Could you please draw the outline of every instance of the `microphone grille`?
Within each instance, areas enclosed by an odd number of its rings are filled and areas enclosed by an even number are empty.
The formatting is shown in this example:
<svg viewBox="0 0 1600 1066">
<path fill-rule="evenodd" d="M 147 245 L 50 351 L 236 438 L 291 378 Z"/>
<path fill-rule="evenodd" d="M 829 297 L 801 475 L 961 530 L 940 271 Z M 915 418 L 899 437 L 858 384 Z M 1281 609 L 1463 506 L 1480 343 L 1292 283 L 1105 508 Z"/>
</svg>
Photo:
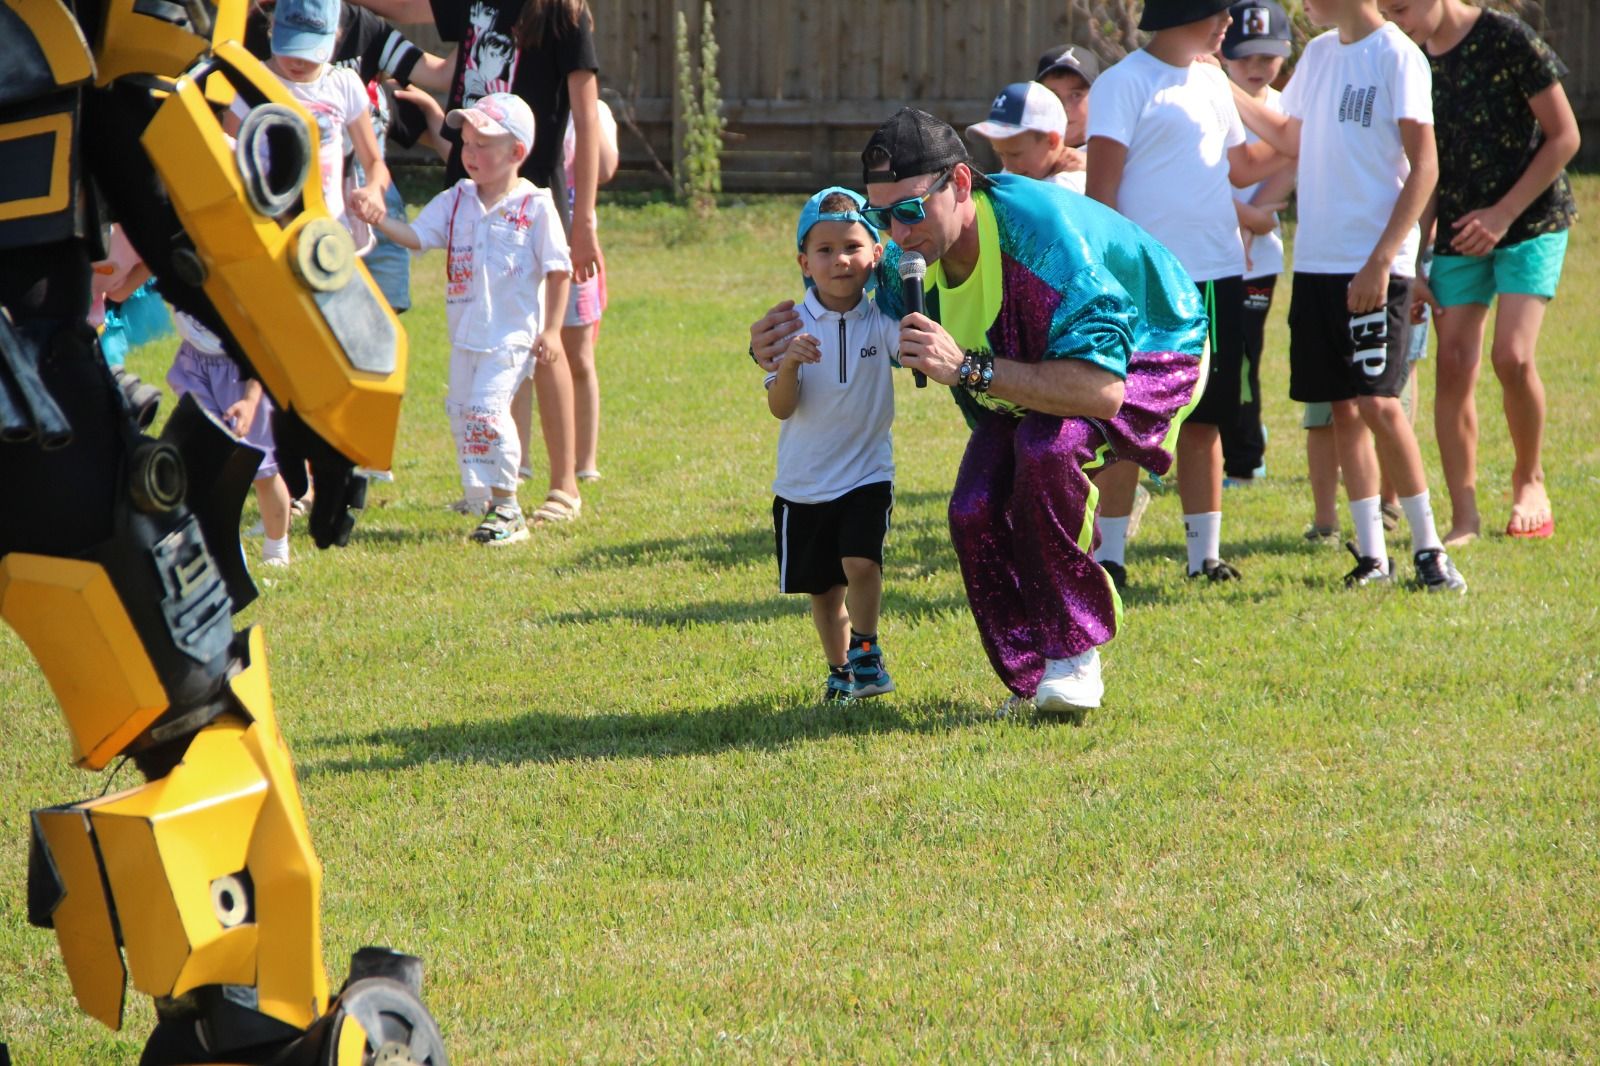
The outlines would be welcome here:
<svg viewBox="0 0 1600 1066">
<path fill-rule="evenodd" d="M 901 279 L 906 280 L 914 278 L 921 279 L 926 276 L 927 264 L 922 254 L 914 251 L 904 252 L 899 261 L 898 272 Z"/>
</svg>

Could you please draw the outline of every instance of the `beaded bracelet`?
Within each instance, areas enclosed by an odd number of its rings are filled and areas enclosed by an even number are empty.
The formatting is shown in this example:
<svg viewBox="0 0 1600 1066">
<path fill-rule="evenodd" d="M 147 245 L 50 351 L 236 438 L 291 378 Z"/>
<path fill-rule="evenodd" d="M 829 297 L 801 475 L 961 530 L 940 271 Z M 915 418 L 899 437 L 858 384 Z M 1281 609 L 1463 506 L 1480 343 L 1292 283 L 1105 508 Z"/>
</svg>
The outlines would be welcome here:
<svg viewBox="0 0 1600 1066">
<path fill-rule="evenodd" d="M 964 353 L 964 360 L 959 369 L 957 383 L 972 393 L 986 393 L 989 389 L 993 378 L 994 356 L 992 352 L 975 351 L 969 350 Z"/>
</svg>

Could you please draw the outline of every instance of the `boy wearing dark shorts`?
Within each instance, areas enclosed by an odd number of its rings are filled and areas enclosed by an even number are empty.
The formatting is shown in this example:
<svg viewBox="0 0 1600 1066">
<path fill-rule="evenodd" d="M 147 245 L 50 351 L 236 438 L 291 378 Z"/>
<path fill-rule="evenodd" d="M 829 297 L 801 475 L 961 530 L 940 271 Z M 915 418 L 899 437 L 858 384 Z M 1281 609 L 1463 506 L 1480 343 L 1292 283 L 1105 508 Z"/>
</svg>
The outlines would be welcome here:
<svg viewBox="0 0 1600 1066">
<path fill-rule="evenodd" d="M 1299 158 L 1299 215 L 1290 314 L 1291 398 L 1305 403 L 1332 403 L 1335 438 L 1357 540 L 1348 546 L 1357 563 L 1344 580 L 1352 588 L 1391 580 L 1391 566 L 1384 545 L 1378 455 L 1394 483 L 1411 531 L 1417 582 L 1430 591 L 1465 591 L 1466 584 L 1446 554 L 1436 531 L 1417 439 L 1398 397 L 1409 373 L 1403 337 L 1419 243 L 1417 222 L 1437 180 L 1430 74 L 1421 50 L 1378 12 L 1376 0 L 1312 0 L 1305 9 L 1315 22 L 1336 28 L 1310 40 L 1282 97 L 1284 114 L 1274 114 L 1236 88 L 1235 97 L 1242 117 L 1263 139 L 1248 150 L 1265 156 L 1275 149 Z"/>
<path fill-rule="evenodd" d="M 773 517 L 781 592 L 810 594 L 812 615 L 829 668 L 823 697 L 830 702 L 893 692 L 877 635 L 882 582 L 882 551 L 892 509 L 893 462 L 890 432 L 894 409 L 890 361 L 898 349 L 899 323 L 880 310 L 864 290 L 884 252 L 876 230 L 862 217 L 863 197 L 834 186 L 815 194 L 802 209 L 796 236 L 799 263 L 808 290 L 797 306 L 803 324 L 766 380 L 769 410 L 781 420 Z"/>
</svg>

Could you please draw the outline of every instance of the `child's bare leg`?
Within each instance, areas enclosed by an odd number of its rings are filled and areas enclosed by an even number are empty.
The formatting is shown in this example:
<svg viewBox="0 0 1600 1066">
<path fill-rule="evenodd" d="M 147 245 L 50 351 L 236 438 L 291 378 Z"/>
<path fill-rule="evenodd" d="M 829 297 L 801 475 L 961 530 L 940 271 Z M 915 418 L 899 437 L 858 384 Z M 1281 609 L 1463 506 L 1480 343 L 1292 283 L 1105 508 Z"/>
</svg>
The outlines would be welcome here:
<svg viewBox="0 0 1600 1066">
<path fill-rule="evenodd" d="M 1310 428 L 1306 432 L 1306 448 L 1308 472 L 1314 507 L 1313 525 L 1320 530 L 1337 529 L 1339 525 L 1337 506 L 1337 495 L 1339 483 L 1339 461 L 1334 427 L 1330 425 Z"/>
<path fill-rule="evenodd" d="M 830 666 L 843 666 L 847 661 L 850 621 L 845 609 L 845 586 L 835 586 L 825 593 L 811 595 L 811 609 L 813 621 L 821 641 L 824 653 Z"/>
<path fill-rule="evenodd" d="M 1131 514 L 1139 478 L 1140 467 L 1130 461 L 1117 461 L 1095 474 L 1092 478 L 1098 490 L 1099 502 L 1098 510 L 1100 515 L 1110 518 L 1125 518 Z"/>
<path fill-rule="evenodd" d="M 876 561 L 861 557 L 845 557 L 841 560 L 847 581 L 845 600 L 849 627 L 864 635 L 875 635 L 878 630 L 882 588 L 882 568 Z"/>
<path fill-rule="evenodd" d="M 1398 398 L 1406 420 L 1413 426 L 1414 433 L 1418 400 L 1417 390 L 1418 376 L 1417 365 L 1413 361 L 1408 368 L 1408 382 Z M 1380 497 L 1386 506 L 1397 506 L 1399 495 L 1388 473 L 1380 461 Z"/>
<path fill-rule="evenodd" d="M 1502 387 L 1503 406 L 1515 456 L 1512 484 L 1513 497 L 1509 531 L 1530 532 L 1541 528 L 1551 516 L 1551 505 L 1545 486 L 1542 465 L 1542 443 L 1545 418 L 1545 391 L 1535 363 L 1535 352 L 1547 302 L 1543 297 L 1521 294 L 1500 295 L 1491 360 Z"/>
<path fill-rule="evenodd" d="M 264 538 L 263 560 L 278 563 L 289 562 L 288 538 L 291 516 L 291 498 L 286 483 L 280 475 L 275 473 L 265 478 L 256 479 L 253 483 L 262 520 Z"/>
<path fill-rule="evenodd" d="M 1435 426 L 1444 476 L 1451 501 L 1451 527 L 1444 540 L 1447 547 L 1459 546 L 1477 536 L 1481 526 L 1475 491 L 1478 423 L 1474 396 L 1488 311 L 1487 305 L 1469 303 L 1452 306 L 1434 319 L 1438 339 L 1435 408 Z"/>
<path fill-rule="evenodd" d="M 533 385 L 530 377 L 522 381 L 513 397 L 511 408 L 512 417 L 516 426 L 520 445 L 521 465 L 525 468 L 530 468 L 532 419 Z"/>
<path fill-rule="evenodd" d="M 1360 397 L 1357 403 L 1362 419 L 1372 431 L 1381 471 L 1390 478 L 1399 497 L 1413 497 L 1428 490 L 1420 450 L 1413 431 L 1398 397 L 1373 397 Z"/>
<path fill-rule="evenodd" d="M 596 324 L 586 326 L 563 327 L 562 342 L 569 363 L 574 395 L 575 470 L 585 472 L 598 471 L 597 450 L 600 404 L 599 385 L 595 363 Z"/>
<path fill-rule="evenodd" d="M 1177 478 L 1183 513 L 1187 515 L 1221 511 L 1221 484 L 1223 463 L 1220 434 L 1216 426 L 1185 422 L 1180 429 L 1177 444 L 1178 473 Z"/>
<path fill-rule="evenodd" d="M 533 377 L 534 392 L 537 398 L 541 428 L 550 468 L 549 487 L 575 497 L 579 494 L 576 476 L 572 377 L 564 357 L 552 363 L 536 362 Z"/>
<path fill-rule="evenodd" d="M 291 508 L 290 494 L 282 477 L 275 473 L 269 477 L 256 480 L 253 483 L 262 520 L 264 536 L 277 540 L 287 536 L 289 531 Z"/>
<path fill-rule="evenodd" d="M 1377 496 L 1379 491 L 1378 461 L 1373 438 L 1362 418 L 1355 400 L 1333 402 L 1333 425 L 1339 468 L 1345 484 L 1347 500 L 1361 500 Z"/>
</svg>

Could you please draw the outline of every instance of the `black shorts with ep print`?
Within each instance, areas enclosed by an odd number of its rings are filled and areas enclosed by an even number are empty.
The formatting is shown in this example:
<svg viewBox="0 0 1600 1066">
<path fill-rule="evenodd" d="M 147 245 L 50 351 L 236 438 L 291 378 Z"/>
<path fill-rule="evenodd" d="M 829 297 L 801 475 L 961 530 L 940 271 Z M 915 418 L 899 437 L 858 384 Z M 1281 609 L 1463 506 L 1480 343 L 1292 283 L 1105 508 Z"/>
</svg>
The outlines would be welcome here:
<svg viewBox="0 0 1600 1066">
<path fill-rule="evenodd" d="M 853 489 L 832 500 L 819 503 L 796 503 L 777 496 L 773 501 L 773 518 L 781 592 L 820 595 L 847 583 L 841 560 L 848 557 L 865 558 L 882 565 L 884 541 L 889 528 L 893 504 L 892 483 L 876 482 Z"/>
<path fill-rule="evenodd" d="M 1398 397 L 1410 374 L 1405 351 L 1405 325 L 1409 310 L 1411 279 L 1391 275 L 1384 307 L 1357 316 L 1348 310 L 1348 290 L 1353 274 L 1312 274 L 1295 272 L 1288 319 L 1290 330 L 1290 398 L 1303 403 L 1338 402 L 1363 396 Z"/>
</svg>

